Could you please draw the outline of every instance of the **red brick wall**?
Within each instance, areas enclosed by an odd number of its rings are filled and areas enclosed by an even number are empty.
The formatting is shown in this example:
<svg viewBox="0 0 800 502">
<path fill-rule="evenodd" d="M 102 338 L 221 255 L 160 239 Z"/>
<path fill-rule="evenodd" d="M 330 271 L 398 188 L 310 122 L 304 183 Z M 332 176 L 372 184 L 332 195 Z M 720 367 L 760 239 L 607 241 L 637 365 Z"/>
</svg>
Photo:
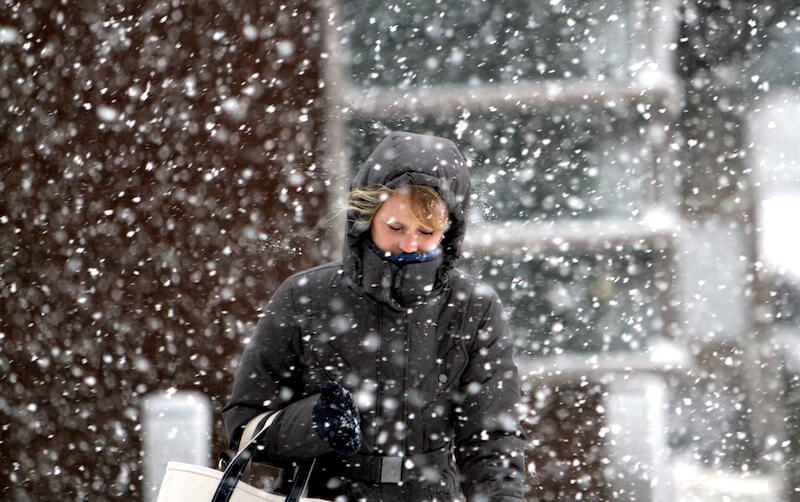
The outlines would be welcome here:
<svg viewBox="0 0 800 502">
<path fill-rule="evenodd" d="M 222 446 L 220 411 L 229 390 L 235 361 L 263 303 L 287 274 L 325 260 L 318 242 L 325 203 L 322 169 L 316 169 L 296 186 L 289 183 L 291 172 L 321 163 L 320 30 L 310 2 L 292 2 L 285 8 L 275 2 L 123 2 L 99 1 L 59 2 L 29 0 L 3 3 L 0 16 L 0 270 L 0 499 L 49 499 L 58 494 L 70 499 L 139 498 L 142 469 L 138 423 L 141 398 L 150 392 L 171 387 L 203 391 L 214 401 L 217 447 Z"/>
</svg>

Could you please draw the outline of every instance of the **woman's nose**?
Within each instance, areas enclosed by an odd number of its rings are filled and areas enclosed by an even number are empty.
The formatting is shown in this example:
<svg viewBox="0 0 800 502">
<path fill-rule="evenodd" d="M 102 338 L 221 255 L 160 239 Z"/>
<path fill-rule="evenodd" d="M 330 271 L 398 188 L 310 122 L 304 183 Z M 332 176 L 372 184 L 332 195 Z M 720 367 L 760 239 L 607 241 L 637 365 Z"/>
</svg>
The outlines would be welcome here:
<svg viewBox="0 0 800 502">
<path fill-rule="evenodd" d="M 400 244 L 400 248 L 402 251 L 407 253 L 416 252 L 418 248 L 417 238 L 413 236 L 404 236 L 401 240 Z"/>
</svg>

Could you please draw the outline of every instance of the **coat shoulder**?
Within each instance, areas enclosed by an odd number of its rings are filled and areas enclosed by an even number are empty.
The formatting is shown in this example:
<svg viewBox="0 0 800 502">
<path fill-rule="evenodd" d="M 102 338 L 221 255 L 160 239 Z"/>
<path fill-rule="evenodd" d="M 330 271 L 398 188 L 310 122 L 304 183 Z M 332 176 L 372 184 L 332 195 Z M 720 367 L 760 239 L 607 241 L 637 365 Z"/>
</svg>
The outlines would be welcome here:
<svg viewBox="0 0 800 502">
<path fill-rule="evenodd" d="M 332 262 L 317 266 L 298 272 L 287 278 L 281 286 L 281 288 L 287 288 L 295 291 L 307 288 L 315 290 L 321 287 L 329 286 L 334 286 L 341 281 L 344 271 L 341 262 Z"/>
<path fill-rule="evenodd" d="M 486 308 L 493 302 L 499 301 L 499 296 L 496 291 L 490 284 L 475 276 L 459 269 L 454 269 L 450 274 L 450 281 L 452 290 L 455 294 L 457 299 L 463 299 L 476 306 Z"/>
</svg>

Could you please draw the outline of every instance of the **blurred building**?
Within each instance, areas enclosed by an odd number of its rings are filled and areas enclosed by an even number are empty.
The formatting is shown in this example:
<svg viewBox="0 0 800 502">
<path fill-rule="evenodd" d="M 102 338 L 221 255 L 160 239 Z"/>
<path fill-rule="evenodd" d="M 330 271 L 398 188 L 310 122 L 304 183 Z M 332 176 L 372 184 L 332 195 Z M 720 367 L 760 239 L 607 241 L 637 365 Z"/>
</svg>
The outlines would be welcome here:
<svg viewBox="0 0 800 502">
<path fill-rule="evenodd" d="M 470 159 L 475 193 L 464 266 L 496 286 L 510 315 L 526 394 L 521 413 L 529 434 L 530 500 L 794 500 L 798 477 L 797 384 L 795 259 L 786 250 L 798 181 L 792 112 L 798 105 L 795 55 L 798 13 L 778 2 L 704 2 L 668 0 L 432 1 L 325 0 L 249 6 L 220 3 L 142 2 L 134 6 L 88 2 L 61 11 L 36 2 L 6 4 L 0 12 L 0 96 L 6 104 L 0 113 L 0 251 L 10 258 L 0 265 L 0 389 L 2 496 L 24 501 L 61 493 L 92 499 L 141 496 L 140 407 L 145 394 L 169 388 L 201 390 L 219 411 L 227 396 L 238 356 L 263 304 L 282 279 L 294 271 L 338 256 L 343 222 L 334 216 L 351 174 L 389 129 L 405 129 L 453 138 Z M 214 447 L 224 444 L 218 414 Z"/>
<path fill-rule="evenodd" d="M 748 155 L 748 100 L 757 95 L 751 62 L 767 37 L 744 30 L 774 25 L 784 12 L 762 5 L 657 2 L 480 2 L 462 10 L 445 2 L 391 4 L 327 1 L 329 23 L 324 67 L 328 80 L 328 169 L 345 179 L 388 129 L 408 129 L 454 137 L 471 158 L 476 190 L 466 266 L 492 283 L 504 298 L 516 334 L 517 360 L 525 374 L 530 442 L 528 456 L 539 482 L 531 482 L 530 497 L 545 500 L 704 500 L 782 497 L 781 469 L 771 460 L 783 438 L 775 353 L 763 350 L 771 339 L 757 315 L 765 285 L 758 280 L 756 197 Z"/>
<path fill-rule="evenodd" d="M 800 304 L 800 242 L 797 231 L 796 215 L 800 213 L 800 154 L 797 149 L 800 136 L 794 122 L 800 107 L 800 96 L 797 91 L 800 80 L 800 21 L 795 10 L 793 15 L 787 16 L 769 30 L 771 44 L 754 65 L 753 73 L 763 78 L 762 93 L 751 103 L 747 125 L 752 147 L 751 164 L 758 203 L 758 254 L 763 273 L 762 298 L 764 323 L 771 336 L 769 350 L 777 360 L 780 410 L 780 428 L 784 433 L 782 447 L 770 457 L 783 474 L 788 500 L 800 501 L 800 424 L 797 420 L 800 400 Z"/>
</svg>

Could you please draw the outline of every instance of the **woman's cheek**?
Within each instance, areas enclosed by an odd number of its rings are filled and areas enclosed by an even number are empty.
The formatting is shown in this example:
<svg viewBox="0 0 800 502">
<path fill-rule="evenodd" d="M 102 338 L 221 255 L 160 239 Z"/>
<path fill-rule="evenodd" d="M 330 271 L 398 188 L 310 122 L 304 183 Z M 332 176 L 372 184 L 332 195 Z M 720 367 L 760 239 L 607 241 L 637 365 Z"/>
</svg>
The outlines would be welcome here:
<svg viewBox="0 0 800 502">
<path fill-rule="evenodd" d="M 431 239 L 426 239 L 419 247 L 421 252 L 427 252 L 433 250 L 436 246 L 437 242 Z"/>
<path fill-rule="evenodd" d="M 424 252 L 430 251 L 436 248 L 440 243 L 442 239 L 443 234 L 435 234 L 425 237 L 420 243 L 420 250 Z"/>
</svg>

